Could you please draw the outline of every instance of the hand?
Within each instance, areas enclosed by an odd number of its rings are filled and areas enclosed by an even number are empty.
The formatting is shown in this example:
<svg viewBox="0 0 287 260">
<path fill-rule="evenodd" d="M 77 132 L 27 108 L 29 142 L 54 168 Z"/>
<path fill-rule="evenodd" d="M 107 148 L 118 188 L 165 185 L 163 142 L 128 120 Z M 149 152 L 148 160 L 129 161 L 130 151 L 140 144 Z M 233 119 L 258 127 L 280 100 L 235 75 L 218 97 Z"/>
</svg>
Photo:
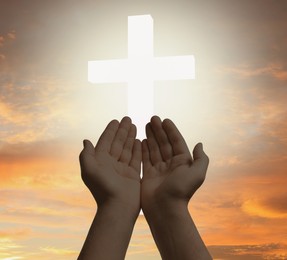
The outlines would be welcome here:
<svg viewBox="0 0 287 260">
<path fill-rule="evenodd" d="M 186 144 L 181 134 L 172 121 L 167 119 L 162 122 L 159 117 L 154 116 L 146 126 L 146 131 L 147 139 L 142 142 L 143 164 L 143 177 L 141 187 L 141 204 L 144 214 L 147 215 L 151 212 L 157 211 L 161 208 L 165 208 L 176 205 L 182 205 L 186 206 L 192 196 L 204 181 L 209 161 L 207 155 L 205 154 L 201 143 L 197 144 L 193 151 L 193 159 Z"/>
<path fill-rule="evenodd" d="M 140 176 L 141 154 L 141 145 L 140 141 L 135 139 L 136 133 L 136 127 L 131 122 L 131 118 L 125 117 L 119 122 L 115 120 L 111 121 L 106 128 L 99 139 L 95 148 L 89 140 L 84 140 L 84 148 L 80 155 L 81 174 L 84 182 L 93 195 L 97 203 L 99 209 L 108 205 L 114 208 L 122 207 L 126 210 L 130 211 L 135 217 L 139 214 L 140 208 Z"/>
</svg>

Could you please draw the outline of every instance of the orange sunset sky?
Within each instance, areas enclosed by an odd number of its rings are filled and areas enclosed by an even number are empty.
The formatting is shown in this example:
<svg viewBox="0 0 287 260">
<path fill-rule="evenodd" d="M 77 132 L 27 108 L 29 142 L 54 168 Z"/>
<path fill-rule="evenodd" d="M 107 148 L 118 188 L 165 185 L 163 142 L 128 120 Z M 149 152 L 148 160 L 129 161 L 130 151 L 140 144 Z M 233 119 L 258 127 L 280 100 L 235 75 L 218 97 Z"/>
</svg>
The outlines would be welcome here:
<svg viewBox="0 0 287 260">
<path fill-rule="evenodd" d="M 69 0 L 49 1 L 27 0 L 0 0 L 0 229 L 0 260 L 30 259 L 59 260 L 76 259 L 96 210 L 96 204 L 81 180 L 78 159 L 83 139 L 87 138 L 95 142 L 109 121 L 115 118 L 119 120 L 127 113 L 127 84 L 116 84 L 94 85 L 87 82 L 87 61 L 95 59 L 119 59 L 127 57 L 127 19 L 129 15 L 151 14 L 154 20 L 154 56 L 194 55 L 196 62 L 196 80 L 154 82 L 154 99 L 155 113 L 163 118 L 171 118 L 181 131 L 191 149 L 199 140 L 203 143 L 210 160 L 206 181 L 190 201 L 189 210 L 214 259 L 287 259 L 287 17 L 287 0 L 156 0 L 121 1 L 111 0 Z M 144 217 L 140 216 L 135 226 L 126 259 L 161 259 Z"/>
</svg>

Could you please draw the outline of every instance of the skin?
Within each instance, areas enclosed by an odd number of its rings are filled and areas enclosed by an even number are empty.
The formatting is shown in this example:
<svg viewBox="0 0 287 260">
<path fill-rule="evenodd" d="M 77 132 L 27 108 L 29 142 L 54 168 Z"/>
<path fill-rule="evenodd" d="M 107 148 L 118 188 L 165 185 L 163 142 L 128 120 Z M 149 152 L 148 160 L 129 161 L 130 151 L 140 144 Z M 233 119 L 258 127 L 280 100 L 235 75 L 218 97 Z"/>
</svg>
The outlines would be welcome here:
<svg viewBox="0 0 287 260">
<path fill-rule="evenodd" d="M 162 122 L 159 117 L 154 116 L 146 126 L 146 131 L 147 139 L 143 140 L 142 144 L 143 164 L 143 177 L 141 185 L 141 205 L 145 216 L 151 229 L 155 241 L 163 259 L 212 259 L 202 240 L 190 215 L 188 209 L 188 203 L 191 197 L 201 185 L 205 178 L 209 160 L 204 151 L 201 143 L 197 144 L 193 151 L 193 158 L 184 139 L 172 121 L 167 119 Z"/>
<path fill-rule="evenodd" d="M 140 141 L 135 139 L 136 133 L 136 127 L 131 122 L 130 118 L 124 117 L 120 123 L 115 120 L 110 122 L 99 139 L 95 148 L 90 141 L 84 140 L 84 148 L 80 155 L 80 160 L 82 179 L 93 195 L 97 203 L 98 209 L 91 227 L 78 259 L 83 260 L 96 259 L 100 260 L 115 259 L 124 259 L 135 222 L 140 210 L 140 177 L 141 153 L 141 145 Z"/>
<path fill-rule="evenodd" d="M 114 120 L 109 123 L 95 146 L 88 140 L 84 140 L 84 148 L 80 155 L 80 160 L 82 179 L 93 195 L 97 203 L 98 209 L 78 259 L 82 260 L 99 259 L 124 259 L 135 222 L 141 207 L 144 213 L 152 232 L 154 238 L 163 259 L 212 259 L 209 254 L 192 220 L 187 207 L 189 200 L 204 181 L 208 165 L 208 158 L 204 152 L 201 143 L 195 146 L 192 157 L 182 136 L 172 121 L 167 119 L 162 122 L 159 117 L 154 116 L 146 127 L 147 138 L 141 142 L 135 139 L 136 133 L 136 128 L 128 117 L 124 117 L 120 123 Z M 141 160 L 143 164 L 143 179 L 140 178 Z"/>
</svg>

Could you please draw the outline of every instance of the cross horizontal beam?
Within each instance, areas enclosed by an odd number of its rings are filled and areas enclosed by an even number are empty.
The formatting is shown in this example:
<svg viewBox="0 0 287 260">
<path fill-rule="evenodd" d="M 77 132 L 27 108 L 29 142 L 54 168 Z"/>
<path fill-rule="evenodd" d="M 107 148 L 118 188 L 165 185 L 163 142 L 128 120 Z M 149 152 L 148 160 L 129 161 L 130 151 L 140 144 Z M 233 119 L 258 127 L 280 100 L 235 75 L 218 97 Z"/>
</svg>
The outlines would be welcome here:
<svg viewBox="0 0 287 260">
<path fill-rule="evenodd" d="M 117 59 L 113 60 L 109 60 L 91 61 L 88 62 L 88 78 L 89 82 L 94 83 L 112 83 L 129 82 L 130 79 L 134 77 L 131 73 L 136 67 L 138 79 L 142 78 L 146 75 L 150 75 L 150 80 L 170 80 L 193 79 L 195 78 L 195 63 L 194 56 L 190 55 L 188 56 L 155 57 L 151 60 L 143 61 L 141 63 L 134 61 Z M 96 71 L 98 73 L 93 73 Z"/>
</svg>

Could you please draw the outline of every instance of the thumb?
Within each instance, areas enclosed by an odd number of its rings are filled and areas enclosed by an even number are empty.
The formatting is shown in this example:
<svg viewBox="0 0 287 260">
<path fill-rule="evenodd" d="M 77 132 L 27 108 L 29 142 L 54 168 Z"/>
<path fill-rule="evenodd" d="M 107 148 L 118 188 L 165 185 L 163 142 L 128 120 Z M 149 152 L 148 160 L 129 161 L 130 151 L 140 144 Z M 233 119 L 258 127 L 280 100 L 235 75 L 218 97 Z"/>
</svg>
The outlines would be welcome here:
<svg viewBox="0 0 287 260">
<path fill-rule="evenodd" d="M 95 152 L 93 144 L 88 140 L 86 139 L 84 140 L 83 141 L 84 151 L 90 152 L 91 153 Z"/>
<path fill-rule="evenodd" d="M 208 157 L 205 153 L 203 149 L 203 145 L 202 143 L 198 143 L 194 148 L 193 153 L 194 163 L 197 163 L 198 162 L 206 164 L 206 166 L 207 166 L 209 162 L 209 158 Z"/>
</svg>

